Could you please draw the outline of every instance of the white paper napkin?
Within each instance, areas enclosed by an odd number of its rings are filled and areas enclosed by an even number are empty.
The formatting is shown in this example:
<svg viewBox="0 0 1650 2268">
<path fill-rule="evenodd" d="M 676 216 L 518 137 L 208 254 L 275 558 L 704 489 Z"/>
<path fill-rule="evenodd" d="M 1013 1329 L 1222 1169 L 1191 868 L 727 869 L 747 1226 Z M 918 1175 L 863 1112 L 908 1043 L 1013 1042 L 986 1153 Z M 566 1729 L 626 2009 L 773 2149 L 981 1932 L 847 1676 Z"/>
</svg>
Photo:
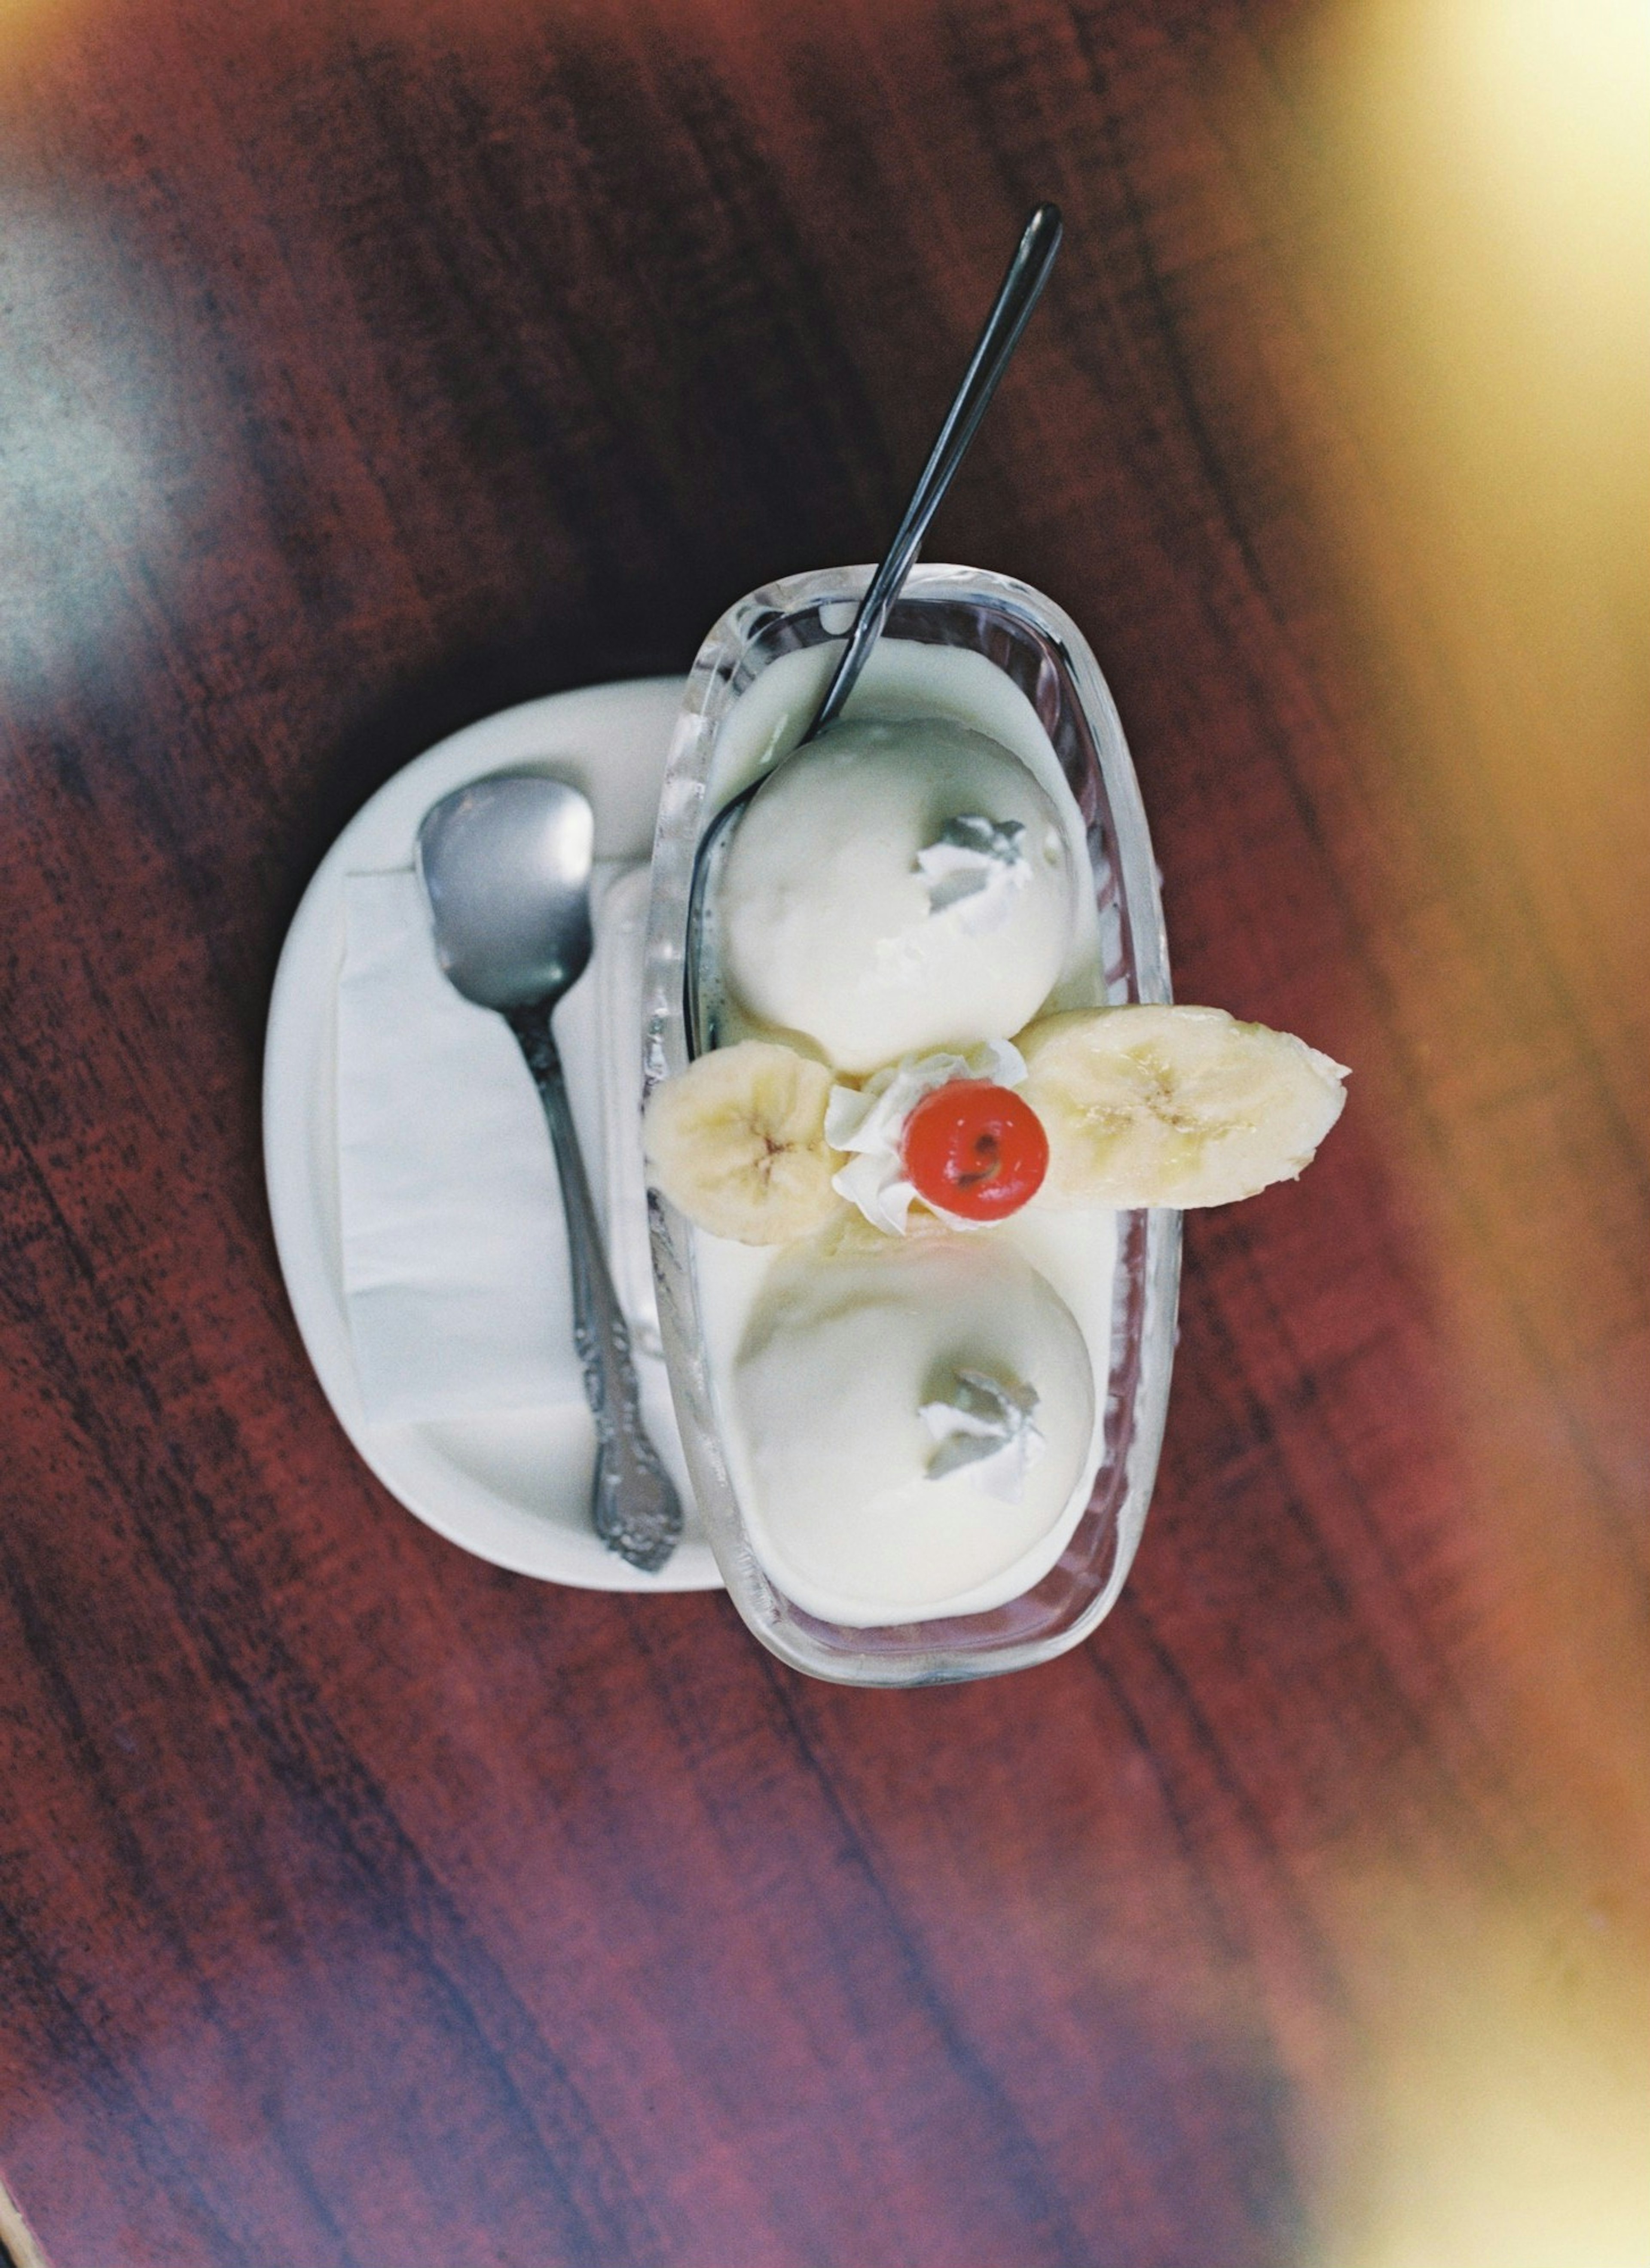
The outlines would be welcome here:
<svg viewBox="0 0 1650 2268">
<path fill-rule="evenodd" d="M 337 1133 L 344 1291 L 367 1419 L 379 1424 L 452 1418 L 583 1401 L 581 1377 L 572 1343 L 566 1236 L 543 1109 L 515 1039 L 499 1016 L 464 1001 L 446 981 L 435 956 L 423 891 L 410 869 L 345 878 L 346 952 L 338 998 Z M 610 1185 L 620 1194 L 609 1245 L 616 1285 L 641 1345 L 658 1344 L 646 1252 L 639 1140 L 641 932 L 645 921 L 646 870 L 604 866 L 593 877 L 595 944 L 592 967 L 556 1011 L 556 1027 L 588 1170 L 600 1207 Z"/>
</svg>

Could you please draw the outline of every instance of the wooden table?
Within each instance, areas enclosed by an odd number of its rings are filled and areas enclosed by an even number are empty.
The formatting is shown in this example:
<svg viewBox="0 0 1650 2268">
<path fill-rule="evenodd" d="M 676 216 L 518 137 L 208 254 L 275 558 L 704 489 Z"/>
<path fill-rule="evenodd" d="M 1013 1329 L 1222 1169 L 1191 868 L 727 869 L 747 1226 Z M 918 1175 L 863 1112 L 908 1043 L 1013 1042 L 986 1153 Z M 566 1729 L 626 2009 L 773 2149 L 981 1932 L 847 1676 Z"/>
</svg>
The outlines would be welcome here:
<svg viewBox="0 0 1650 2268">
<path fill-rule="evenodd" d="M 1610 33 L 1502 56 L 1492 10 L 1137 0 L 16 1 L 0 20 L 4 136 L 0 1133 L 0 2148 L 13 2251 L 66 2268 L 1551 2268 L 1641 2261 L 1646 1992 L 1644 633 L 1637 286 L 1585 254 L 1617 185 Z M 1305 1181 L 1190 1222 L 1178 1369 L 1159 1498 L 1127 1596 L 1094 1641 L 1035 1674 L 903 1697 L 825 1688 L 781 1670 L 713 1594 L 637 1602 L 541 1587 L 468 1559 L 401 1511 L 350 1454 L 305 1362 L 276 1268 L 258 1145 L 260 1046 L 277 947 L 320 854 L 370 791 L 449 728 L 541 691 L 682 666 L 722 607 L 777 573 L 876 553 L 1027 208 L 1048 195 L 1070 226 L 1054 284 L 929 548 L 1029 578 L 1086 627 L 1127 722 L 1161 860 L 1178 990 L 1298 1031 L 1355 1067 L 1347 1116 Z M 1555 129 L 1574 66 L 1603 107 L 1582 158 Z"/>
</svg>

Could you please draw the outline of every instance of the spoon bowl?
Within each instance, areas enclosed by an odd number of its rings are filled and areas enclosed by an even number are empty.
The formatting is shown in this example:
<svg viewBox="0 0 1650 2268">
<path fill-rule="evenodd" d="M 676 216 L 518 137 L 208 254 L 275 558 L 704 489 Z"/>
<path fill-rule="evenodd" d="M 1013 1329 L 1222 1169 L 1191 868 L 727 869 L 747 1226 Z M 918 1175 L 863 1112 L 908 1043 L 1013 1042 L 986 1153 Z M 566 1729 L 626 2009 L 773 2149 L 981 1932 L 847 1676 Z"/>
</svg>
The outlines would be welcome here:
<svg viewBox="0 0 1650 2268">
<path fill-rule="evenodd" d="M 424 818 L 417 837 L 418 868 L 431 909 L 438 960 L 453 987 L 476 1005 L 504 1011 L 539 999 L 558 1000 L 583 972 L 591 952 L 589 887 L 593 850 L 593 815 L 586 798 L 565 783 L 534 775 L 505 775 L 472 784 L 441 799 Z"/>
</svg>

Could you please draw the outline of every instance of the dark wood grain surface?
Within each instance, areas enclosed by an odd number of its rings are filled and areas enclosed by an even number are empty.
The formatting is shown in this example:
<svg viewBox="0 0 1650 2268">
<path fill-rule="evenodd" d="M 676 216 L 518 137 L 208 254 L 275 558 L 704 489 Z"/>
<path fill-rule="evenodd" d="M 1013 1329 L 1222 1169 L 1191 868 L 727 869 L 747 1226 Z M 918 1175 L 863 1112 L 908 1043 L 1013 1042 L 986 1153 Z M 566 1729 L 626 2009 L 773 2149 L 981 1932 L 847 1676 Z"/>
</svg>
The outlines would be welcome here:
<svg viewBox="0 0 1650 2268">
<path fill-rule="evenodd" d="M 17 0 L 0 13 L 0 2173 L 54 2268 L 1615 2268 L 1642 2260 L 1646 1949 L 1645 679 L 1639 306 L 1629 265 L 1582 255 L 1620 200 L 1608 17 L 1501 71 L 1493 11 L 1447 1 L 1259 11 L 1168 0 Z M 1190 1223 L 1182 1342 L 1160 1494 L 1129 1594 L 1094 1642 L 1035 1674 L 906 1697 L 826 1689 L 778 1668 L 716 1595 L 635 1602 L 537 1587 L 464 1557 L 400 1510 L 351 1455 L 304 1360 L 276 1271 L 258 1147 L 260 1047 L 276 954 L 309 873 L 363 798 L 443 732 L 541 691 L 683 666 L 722 607 L 777 572 L 873 556 L 895 513 L 1025 209 L 1050 195 L 1069 218 L 1057 278 L 929 548 L 1030 578 L 1084 624 L 1116 688 L 1156 831 L 1179 993 L 1295 1029 L 1355 1067 L 1347 1116 L 1304 1181 Z M 1553 130 L 1586 72 L 1586 158 Z"/>
</svg>

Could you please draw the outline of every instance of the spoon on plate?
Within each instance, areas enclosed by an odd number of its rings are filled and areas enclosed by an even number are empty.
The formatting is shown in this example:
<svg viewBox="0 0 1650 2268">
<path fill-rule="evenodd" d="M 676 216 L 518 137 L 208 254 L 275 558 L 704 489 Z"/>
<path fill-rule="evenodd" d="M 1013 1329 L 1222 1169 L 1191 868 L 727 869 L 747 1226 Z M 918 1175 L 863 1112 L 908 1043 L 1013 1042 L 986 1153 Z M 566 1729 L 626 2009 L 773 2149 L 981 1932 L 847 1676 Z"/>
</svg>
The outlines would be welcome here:
<svg viewBox="0 0 1650 2268">
<path fill-rule="evenodd" d="M 616 1555 L 647 1572 L 662 1568 L 679 1539 L 683 1518 L 676 1493 L 642 1424 L 628 1329 L 613 1285 L 551 1026 L 552 1010 L 587 966 L 593 945 L 588 887 L 594 842 L 592 806 L 575 788 L 541 775 L 497 775 L 457 790 L 432 806 L 418 829 L 416 862 L 431 910 L 438 957 L 449 981 L 464 998 L 503 1014 L 522 1049 L 544 1106 L 556 1162 L 568 1234 L 575 1337 L 598 1440 L 592 1512 L 596 1535 Z"/>
<path fill-rule="evenodd" d="M 824 697 L 807 730 L 791 749 L 719 809 L 699 840 L 690 881 L 685 942 L 684 1021 L 689 1060 L 703 1053 L 712 1038 L 703 998 L 704 949 L 709 906 L 736 820 L 779 765 L 825 731 L 841 715 L 910 571 L 930 524 L 972 439 L 1044 287 L 1060 242 L 1064 224 L 1057 206 L 1044 202 L 1032 212 L 947 414 L 887 553 L 861 600 Z"/>
</svg>

